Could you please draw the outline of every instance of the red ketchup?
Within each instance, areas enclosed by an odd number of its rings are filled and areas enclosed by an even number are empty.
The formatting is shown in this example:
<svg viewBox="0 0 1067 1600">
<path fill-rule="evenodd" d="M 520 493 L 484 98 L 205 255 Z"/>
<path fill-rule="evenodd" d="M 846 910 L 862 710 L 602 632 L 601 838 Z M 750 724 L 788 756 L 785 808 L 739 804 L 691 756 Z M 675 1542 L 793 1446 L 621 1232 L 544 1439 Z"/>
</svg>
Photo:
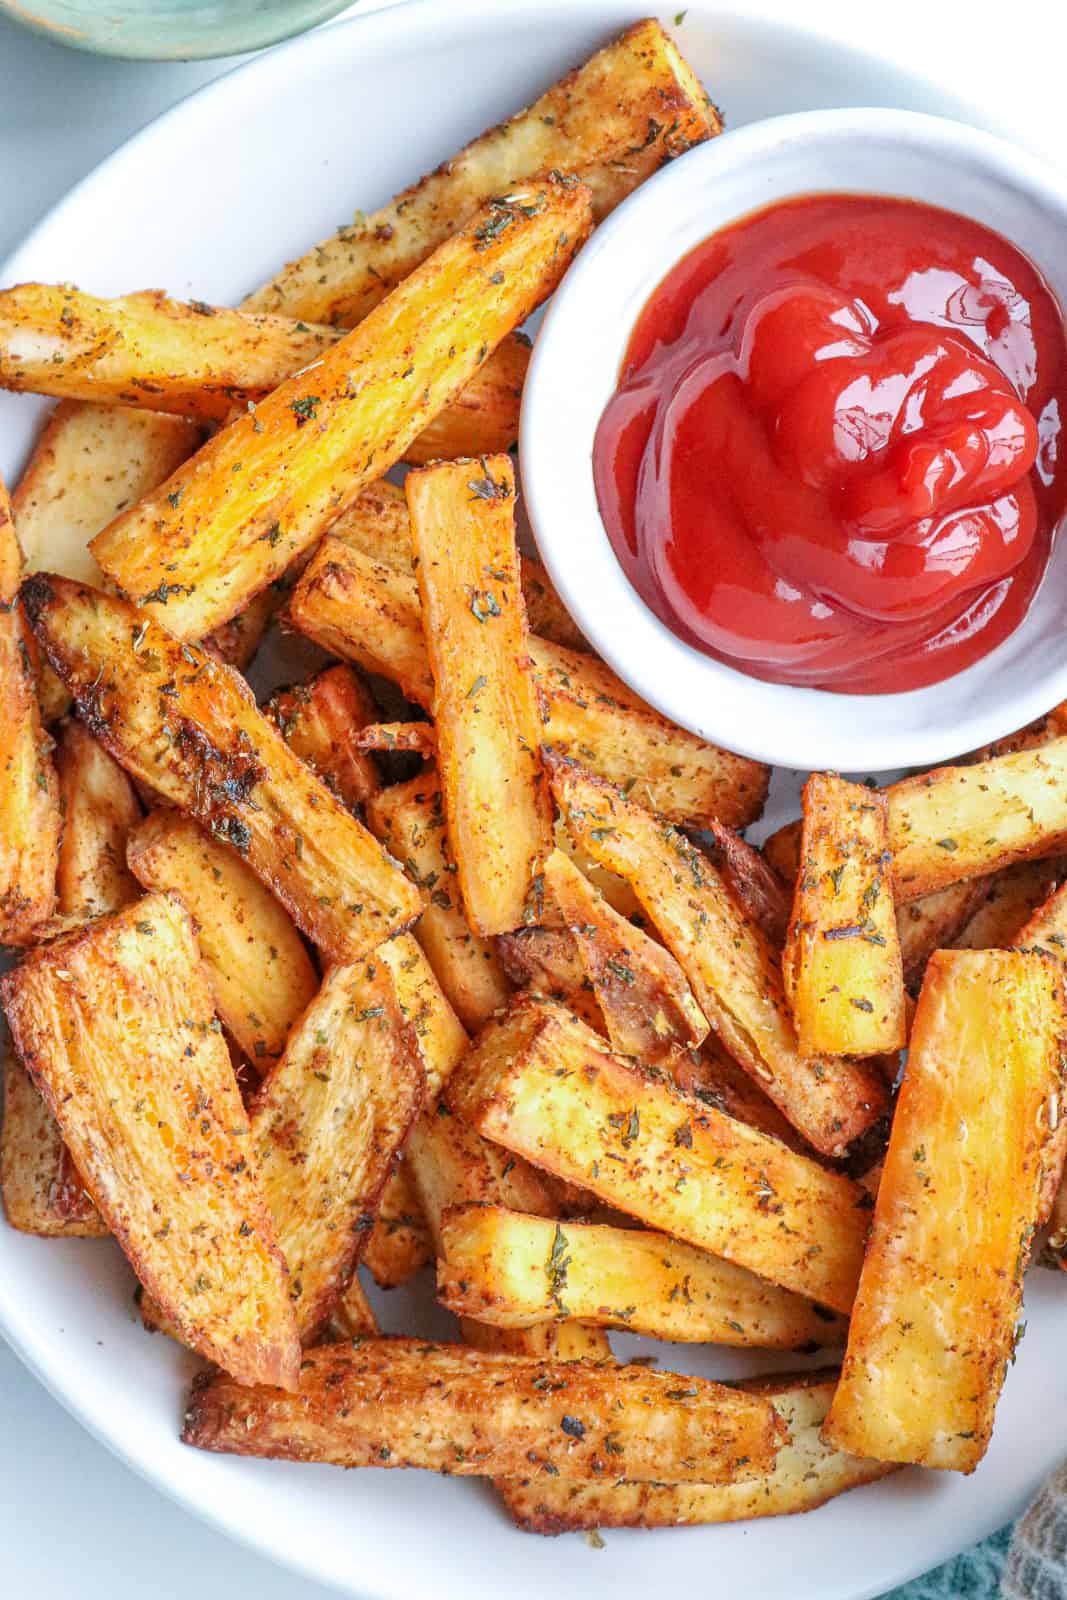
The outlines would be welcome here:
<svg viewBox="0 0 1067 1600">
<path fill-rule="evenodd" d="M 1041 582 L 1067 495 L 1067 468 L 1059 444 L 1067 407 L 1067 347 L 1061 310 L 1036 268 L 1003 237 L 965 218 L 914 202 L 821 193 L 774 205 L 713 236 L 680 262 L 651 297 L 633 334 L 616 392 L 601 418 L 594 447 L 595 484 L 605 526 L 628 578 L 657 615 L 682 639 L 758 678 L 860 694 L 911 689 L 942 680 L 984 656 L 1019 625 Z"/>
</svg>

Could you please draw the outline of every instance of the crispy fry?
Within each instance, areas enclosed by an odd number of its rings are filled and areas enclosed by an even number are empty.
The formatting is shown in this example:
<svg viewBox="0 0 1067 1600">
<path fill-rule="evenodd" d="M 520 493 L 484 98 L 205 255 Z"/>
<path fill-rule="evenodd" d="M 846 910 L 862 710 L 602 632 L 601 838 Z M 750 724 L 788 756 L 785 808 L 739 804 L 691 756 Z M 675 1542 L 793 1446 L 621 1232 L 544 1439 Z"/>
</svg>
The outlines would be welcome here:
<svg viewBox="0 0 1067 1600">
<path fill-rule="evenodd" d="M 49 571 L 98 587 L 102 586 L 101 572 L 88 547 L 89 540 L 118 514 L 158 487 L 199 445 L 203 432 L 188 421 L 120 406 L 103 407 L 64 403 L 56 406 L 37 443 L 11 501 L 26 572 Z"/>
<path fill-rule="evenodd" d="M 502 341 L 480 369 L 443 410 L 431 420 L 406 450 L 404 459 L 417 467 L 435 461 L 487 455 L 510 450 L 517 440 L 522 393 L 530 358 L 529 343 L 522 334 L 513 334 Z"/>
<path fill-rule="evenodd" d="M 374 957 L 390 970 L 403 1018 L 411 1026 L 426 1078 L 428 1102 L 436 1099 L 468 1046 L 467 1036 L 423 951 L 413 936 L 405 933 L 377 948 Z"/>
<path fill-rule="evenodd" d="M 0 292 L 0 387 L 69 399 L 122 404 L 207 422 L 224 420 L 236 401 L 259 400 L 291 374 L 314 361 L 337 341 L 337 331 L 261 314 L 257 315 L 169 299 L 163 291 L 149 290 L 109 300 L 85 294 L 71 286 L 27 283 Z"/>
<path fill-rule="evenodd" d="M 903 968 L 891 890 L 887 806 L 884 795 L 829 774 L 813 774 L 805 784 L 801 866 L 797 879 L 792 918 L 781 965 L 801 1053 L 862 1056 L 902 1049 L 906 1041 Z"/>
<path fill-rule="evenodd" d="M 840 1156 L 879 1120 L 886 1108 L 886 1089 L 880 1075 L 866 1063 L 801 1055 L 785 999 L 778 959 L 759 927 L 747 916 L 727 890 L 716 868 L 683 834 L 569 762 L 550 761 L 554 794 L 572 835 L 597 861 L 628 879 L 654 925 L 690 980 L 698 1005 L 732 1056 L 750 1072 L 787 1118 L 822 1155 Z"/>
<path fill-rule="evenodd" d="M 353 670 L 341 662 L 322 670 L 305 683 L 274 691 L 266 709 L 289 746 L 354 814 L 361 815 L 365 802 L 381 788 L 377 766 L 359 745 L 359 733 L 378 718 L 378 709 L 367 687 Z"/>
<path fill-rule="evenodd" d="M 392 1170 L 383 1189 L 374 1224 L 361 1255 L 361 1261 L 381 1288 L 394 1288 L 406 1282 L 434 1257 L 434 1246 L 405 1159 L 401 1157 Z"/>
<path fill-rule="evenodd" d="M 867 1220 L 858 1186 L 671 1087 L 625 1057 L 611 1053 L 600 1038 L 559 1005 L 533 998 L 516 1000 L 510 1012 L 488 1024 L 448 1085 L 447 1102 L 482 1134 L 656 1228 L 727 1259 L 841 1312 L 849 1310 L 859 1272 Z"/>
<path fill-rule="evenodd" d="M 367 804 L 367 825 L 429 897 L 414 933 L 456 1015 L 467 1030 L 476 1031 L 507 999 L 510 992 L 495 946 L 472 932 L 461 907 L 455 885 L 456 876 L 446 834 L 441 794 L 435 770 L 429 769 L 411 781 L 385 788 Z"/>
<path fill-rule="evenodd" d="M 561 1002 L 599 1033 L 606 1033 L 604 1014 L 580 954 L 577 941 L 567 928 L 534 927 L 501 936 L 497 943 L 497 950 L 506 975 L 517 988 Z"/>
<path fill-rule="evenodd" d="M 346 1286 L 371 1229 L 394 1160 L 420 1107 L 427 1087 L 412 1027 L 403 1017 L 391 969 L 375 957 L 361 964 L 331 968 L 318 994 L 291 1033 L 283 1056 L 264 1081 L 251 1110 L 253 1147 L 281 1249 L 289 1267 L 298 1328 L 303 1341 L 311 1344 Z"/>
<path fill-rule="evenodd" d="M 1061 1101 L 1061 1059 L 1067 1024 L 1059 965 L 1038 953 L 937 952 L 928 964 L 876 1203 L 872 1232 L 855 1304 L 842 1376 L 825 1425 L 825 1437 L 839 1448 L 897 1461 L 970 1472 L 985 1454 L 1005 1367 L 1014 1347 L 1015 1327 L 1041 1186 L 1043 1150 Z"/>
<path fill-rule="evenodd" d="M 51 754 L 52 742 L 42 726 L 30 649 L 30 637 L 18 598 L 22 563 L 5 486 L 0 479 L 0 944 L 21 945 L 34 938 L 34 930 L 49 919 L 55 903 L 55 883 L 61 828 L 59 789 Z"/>
<path fill-rule="evenodd" d="M 176 892 L 191 913 L 218 1015 L 260 1077 L 282 1056 L 290 1031 L 320 987 L 314 968 L 288 913 L 234 850 L 211 836 L 193 820 L 170 808 L 153 812 L 131 834 L 126 855 L 134 876 L 147 890 Z"/>
<path fill-rule="evenodd" d="M 20 1056 L 44 1096 L 95 1202 L 141 1279 L 186 1342 L 226 1368 L 240 1382 L 270 1381 L 292 1388 L 298 1376 L 299 1350 L 284 1268 L 257 1170 L 249 1158 L 249 1125 L 217 1024 L 188 914 L 170 895 L 152 895 L 31 956 L 0 980 L 0 992 Z"/>
<path fill-rule="evenodd" d="M 20 1231 L 41 1236 L 76 1237 L 104 1237 L 109 1231 L 84 1187 L 49 1108 L 13 1052 L 8 1051 L 4 1060 L 4 1111 L 0 1137 L 0 1193 L 9 1225 Z"/>
<path fill-rule="evenodd" d="M 409 473 L 405 486 L 412 523 L 426 645 L 434 684 L 434 717 L 438 770 L 448 833 L 467 919 L 476 933 L 488 938 L 536 919 L 535 881 L 551 848 L 553 813 L 547 782 L 540 763 L 540 710 L 527 652 L 527 627 L 520 585 L 514 522 L 515 480 L 510 457 L 498 456 L 483 460 L 443 463 Z"/>
<path fill-rule="evenodd" d="M 757 819 L 766 796 L 769 768 L 709 745 L 655 713 L 596 658 L 531 635 L 528 647 L 547 714 L 541 739 L 559 752 L 578 751 L 593 769 L 684 826 L 703 827 L 711 817 L 738 828 Z M 423 637 L 417 586 L 410 574 L 332 536 L 327 534 L 292 595 L 288 609 L 289 622 L 324 648 L 398 684 L 409 699 L 432 711 L 433 685 Z"/>
<path fill-rule="evenodd" d="M 953 885 L 897 907 L 896 916 L 905 984 L 910 991 L 918 992 L 929 956 L 937 949 L 950 947 L 963 930 L 987 894 L 992 879 L 981 877 Z"/>
<path fill-rule="evenodd" d="M 467 1204 L 500 1205 L 546 1217 L 554 1217 L 557 1209 L 546 1177 L 520 1158 L 484 1138 L 442 1103 L 423 1117 L 413 1131 L 407 1153 L 413 1182 L 438 1253 L 442 1250 L 443 1217 L 451 1208 Z"/>
<path fill-rule="evenodd" d="M 285 269 L 245 303 L 254 310 L 278 312 L 353 327 L 492 195 L 505 193 L 518 182 L 553 170 L 578 174 L 590 189 L 597 222 L 665 162 L 719 131 L 719 117 L 695 76 L 659 23 L 648 19 L 633 26 L 505 124 L 492 128 L 377 212 L 362 216 Z"/>
<path fill-rule="evenodd" d="M 669 952 L 612 910 L 567 856 L 556 850 L 545 863 L 545 883 L 557 904 L 577 948 L 581 968 L 591 984 L 613 1048 L 656 1065 L 678 1049 L 698 1046 L 706 1036 L 709 1028 L 680 967 Z"/>
<path fill-rule="evenodd" d="M 23 585 L 24 602 L 40 644 L 76 699 L 84 723 L 133 776 L 145 780 L 233 846 L 290 911 L 296 923 L 333 959 L 356 959 L 418 916 L 422 898 L 366 831 L 298 759 L 256 707 L 241 677 L 200 650 L 181 644 L 131 605 L 65 579 L 36 575 Z"/>
<path fill-rule="evenodd" d="M 412 577 L 415 571 L 410 519 L 404 489 L 384 479 L 370 485 L 330 524 L 329 533 L 356 551 Z M 531 631 L 543 638 L 581 651 L 589 648 L 562 603 L 541 563 L 520 553 L 521 582 Z M 486 372 L 503 355 L 509 344 L 505 341 L 482 372 Z M 492 450 L 454 451 L 458 455 L 493 454 Z M 453 452 L 441 451 L 440 455 L 451 459 Z"/>
<path fill-rule="evenodd" d="M 63 817 L 63 830 L 57 869 L 57 911 L 61 917 L 87 921 L 125 906 L 140 895 L 139 884 L 127 866 L 126 851 L 129 834 L 141 820 L 142 812 L 135 790 L 123 769 L 78 721 L 65 721 L 58 732 L 55 759 Z"/>
<path fill-rule="evenodd" d="M 582 185 L 549 178 L 490 204 L 416 269 L 363 324 L 330 348 L 311 369 L 286 380 L 250 413 L 229 424 L 160 487 L 92 540 L 93 555 L 121 590 L 184 640 L 200 639 L 231 617 L 311 546 L 343 506 L 402 456 L 426 424 L 468 383 L 488 355 L 553 289 L 590 229 L 589 195 Z"/>
<path fill-rule="evenodd" d="M 787 934 L 791 908 L 790 890 L 760 852 L 736 832 L 711 818 L 705 827 L 712 840 L 708 854 L 719 869 L 731 893 L 745 911 L 760 927 L 771 944 L 780 948 Z"/>
<path fill-rule="evenodd" d="M 545 1361 L 580 1361 L 609 1362 L 614 1360 L 607 1334 L 601 1328 L 578 1322 L 541 1323 L 531 1328 L 515 1329 L 494 1327 L 470 1318 L 460 1318 L 460 1328 L 464 1343 L 476 1350 L 506 1355 L 523 1356 Z M 497 1478 L 493 1486 L 501 1491 L 510 1480 Z"/>
<path fill-rule="evenodd" d="M 810 1511 L 852 1488 L 876 1481 L 896 1470 L 893 1465 L 840 1453 L 821 1439 L 821 1426 L 834 1391 L 836 1374 L 815 1373 L 744 1381 L 739 1387 L 769 1399 L 789 1430 L 789 1437 L 772 1468 L 749 1482 L 717 1486 L 624 1483 L 620 1484 L 553 1483 L 545 1479 L 518 1480 L 500 1485 L 509 1513 L 524 1531 L 552 1534 L 602 1527 L 662 1527 L 730 1522 Z"/>
<path fill-rule="evenodd" d="M 442 1228 L 442 1258 L 438 1263 L 438 1298 L 450 1311 L 502 1327 L 526 1327 L 555 1318 L 575 1319 L 665 1339 L 785 1349 L 807 1345 L 844 1343 L 844 1320 L 732 1264 L 659 1233 L 587 1223 L 561 1223 L 495 1206 L 468 1205 L 448 1211 Z"/>
<path fill-rule="evenodd" d="M 1064 878 L 1067 862 L 1061 857 L 1048 860 L 1021 862 L 991 875 L 984 895 L 966 923 L 951 943 L 954 948 L 967 949 L 1006 948 L 1028 942 L 1022 936 L 1023 929 Z"/>
<path fill-rule="evenodd" d="M 387 1339 L 350 1346 L 325 1346 L 305 1353 L 297 1396 L 262 1387 L 250 1392 L 218 1375 L 196 1379 L 182 1434 L 183 1442 L 203 1449 L 292 1460 L 325 1461 L 344 1466 L 419 1467 L 462 1475 L 513 1476 L 535 1467 L 569 1479 L 621 1472 L 635 1479 L 671 1477 L 683 1481 L 731 1482 L 771 1465 L 786 1432 L 770 1403 L 705 1380 L 606 1363 L 550 1363 L 404 1339 Z"/>
<path fill-rule="evenodd" d="M 429 720 L 385 723 L 377 722 L 367 724 L 355 737 L 355 745 L 362 751 L 417 754 L 425 760 L 432 760 L 436 758 L 437 746 L 434 725 Z"/>
<path fill-rule="evenodd" d="M 358 1276 L 354 1274 L 348 1286 L 335 1306 L 328 1327 L 329 1332 L 343 1341 L 377 1336 L 380 1332 L 378 1322 Z"/>
</svg>

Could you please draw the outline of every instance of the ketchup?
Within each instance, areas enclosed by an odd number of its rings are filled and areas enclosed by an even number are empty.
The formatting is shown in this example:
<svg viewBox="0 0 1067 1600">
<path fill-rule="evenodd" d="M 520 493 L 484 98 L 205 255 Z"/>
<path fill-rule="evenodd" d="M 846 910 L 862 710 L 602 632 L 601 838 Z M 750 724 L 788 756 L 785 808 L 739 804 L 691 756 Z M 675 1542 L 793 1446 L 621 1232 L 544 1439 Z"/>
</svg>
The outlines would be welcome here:
<svg viewBox="0 0 1067 1600">
<path fill-rule="evenodd" d="M 622 568 L 649 606 L 680 638 L 758 678 L 856 693 L 913 689 L 945 678 L 984 656 L 1020 623 L 1041 583 L 1067 491 L 1059 434 L 1067 411 L 1067 346 L 1061 309 L 1035 267 L 1008 241 L 973 221 L 920 203 L 841 194 L 818 194 L 771 206 L 710 237 L 673 269 L 646 306 L 631 339 L 619 384 L 600 421 L 594 447 L 594 474 L 602 518 Z"/>
</svg>

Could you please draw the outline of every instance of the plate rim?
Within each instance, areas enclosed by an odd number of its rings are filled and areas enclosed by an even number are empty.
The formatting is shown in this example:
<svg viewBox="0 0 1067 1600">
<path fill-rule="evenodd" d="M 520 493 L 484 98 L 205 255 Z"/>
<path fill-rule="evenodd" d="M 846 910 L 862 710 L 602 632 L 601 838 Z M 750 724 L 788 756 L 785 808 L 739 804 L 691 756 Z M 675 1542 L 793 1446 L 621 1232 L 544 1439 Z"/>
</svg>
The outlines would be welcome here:
<svg viewBox="0 0 1067 1600">
<path fill-rule="evenodd" d="M 330 21 L 260 52 L 186 93 L 128 137 L 47 208 L 0 265 L 0 282 L 12 280 L 12 266 L 35 248 L 39 236 L 59 222 L 66 208 L 76 206 L 82 191 L 168 126 L 187 115 L 191 107 L 230 93 L 231 80 L 272 70 L 302 52 L 315 56 L 335 29 L 356 32 L 372 49 L 421 27 L 430 46 L 440 35 L 452 36 L 500 12 L 500 0 L 450 0 L 446 9 L 436 0 L 385 0 L 381 7 Z M 150 1457 L 150 1434 L 125 1433 L 121 1440 L 105 1426 L 94 1408 L 60 1375 L 69 1368 L 69 1358 L 48 1360 L 48 1347 L 18 1310 L 16 1288 L 0 1277 L 0 1335 L 47 1392 L 112 1455 L 178 1507 L 244 1547 L 311 1582 L 363 1600 L 394 1600 L 400 1589 L 354 1587 L 345 1576 L 331 1574 L 297 1549 L 278 1549 L 260 1529 L 234 1519 L 202 1489 L 172 1482 Z M 693 0 L 706 20 L 731 19 L 743 26 L 772 24 L 813 46 L 824 40 L 903 77 L 915 88 L 949 101 L 983 127 L 996 126 L 974 100 L 940 84 L 932 74 L 915 69 L 906 52 L 869 49 L 859 26 L 847 32 L 838 0 L 809 0 L 802 19 L 788 0 L 750 0 L 746 3 L 719 4 L 714 0 Z M 932 1570 L 928 1557 L 899 1564 L 890 1574 L 856 1583 L 820 1577 L 820 1600 L 875 1600 L 886 1593 L 886 1582 L 895 1587 Z M 599 18 L 606 0 L 503 0 L 517 9 L 535 10 L 549 21 L 552 14 L 579 22 L 584 14 Z M 655 12 L 653 6 L 618 1 L 618 27 Z M 961 1548 L 952 1534 L 938 1539 L 934 1566 L 951 1559 Z M 1004 1525 L 1003 1504 L 992 1521 L 984 1519 L 980 1540 Z M 571 1576 L 580 1593 L 582 1583 L 572 1570 Z M 758 1531 L 760 1521 L 741 1525 Z"/>
</svg>

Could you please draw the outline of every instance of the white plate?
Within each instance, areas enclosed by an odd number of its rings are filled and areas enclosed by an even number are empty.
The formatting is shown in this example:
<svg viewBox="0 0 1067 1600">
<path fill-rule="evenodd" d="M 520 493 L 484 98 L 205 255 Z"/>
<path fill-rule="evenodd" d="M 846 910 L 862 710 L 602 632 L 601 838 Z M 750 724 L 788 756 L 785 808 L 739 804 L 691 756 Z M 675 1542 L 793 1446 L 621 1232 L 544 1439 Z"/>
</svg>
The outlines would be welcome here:
<svg viewBox="0 0 1067 1600">
<path fill-rule="evenodd" d="M 195 1363 L 162 1338 L 145 1336 L 134 1317 L 129 1270 L 110 1243 L 32 1240 L 0 1226 L 0 1328 L 36 1374 L 95 1434 L 162 1489 L 224 1530 L 311 1576 L 372 1600 L 498 1600 L 539 1600 L 563 1588 L 594 1600 L 626 1600 L 664 1587 L 704 1597 L 750 1595 L 759 1600 L 864 1600 L 944 1559 L 1013 1516 L 1060 1453 L 1067 1391 L 1056 1278 L 1036 1271 L 1028 1282 L 1029 1335 L 1006 1386 L 988 1459 L 969 1481 L 910 1472 L 845 1497 L 807 1517 L 657 1534 L 610 1533 L 602 1551 L 575 1539 L 539 1540 L 513 1531 L 486 1488 L 418 1473 L 358 1472 L 211 1457 L 181 1447 L 178 1434 L 185 1384 Z M 223 303 L 234 302 L 269 270 L 362 208 L 374 206 L 496 118 L 510 112 L 647 7 L 614 0 L 438 0 L 394 9 L 311 35 L 259 59 L 194 96 L 145 131 L 71 193 L 0 272 L 0 281 L 75 279 L 88 290 L 111 293 L 153 285 Z M 740 15 L 714 6 L 690 3 L 679 36 L 733 126 L 770 113 L 856 103 L 900 105 L 1004 126 L 945 92 L 840 42 L 847 30 L 862 45 L 870 9 L 812 0 L 802 9 L 811 33 L 796 28 L 792 0 L 763 1 Z M 0 396 L 0 470 L 13 479 L 28 450 L 38 412 L 32 401 Z M 676 1346 L 664 1358 L 683 1369 L 727 1376 L 741 1369 L 736 1357 Z M 945 18 L 942 66 L 954 42 L 990 107 L 1007 105 L 975 77 L 989 57 L 979 37 L 954 40 Z M 896 30 L 884 46 L 905 62 L 915 43 L 895 5 Z M 417 1316 L 424 1332 L 447 1327 L 423 1284 Z M 417 1313 L 403 1290 L 387 1300 L 390 1326 Z M 1027 137 L 1047 146 L 1052 129 L 1030 124 Z"/>
</svg>

